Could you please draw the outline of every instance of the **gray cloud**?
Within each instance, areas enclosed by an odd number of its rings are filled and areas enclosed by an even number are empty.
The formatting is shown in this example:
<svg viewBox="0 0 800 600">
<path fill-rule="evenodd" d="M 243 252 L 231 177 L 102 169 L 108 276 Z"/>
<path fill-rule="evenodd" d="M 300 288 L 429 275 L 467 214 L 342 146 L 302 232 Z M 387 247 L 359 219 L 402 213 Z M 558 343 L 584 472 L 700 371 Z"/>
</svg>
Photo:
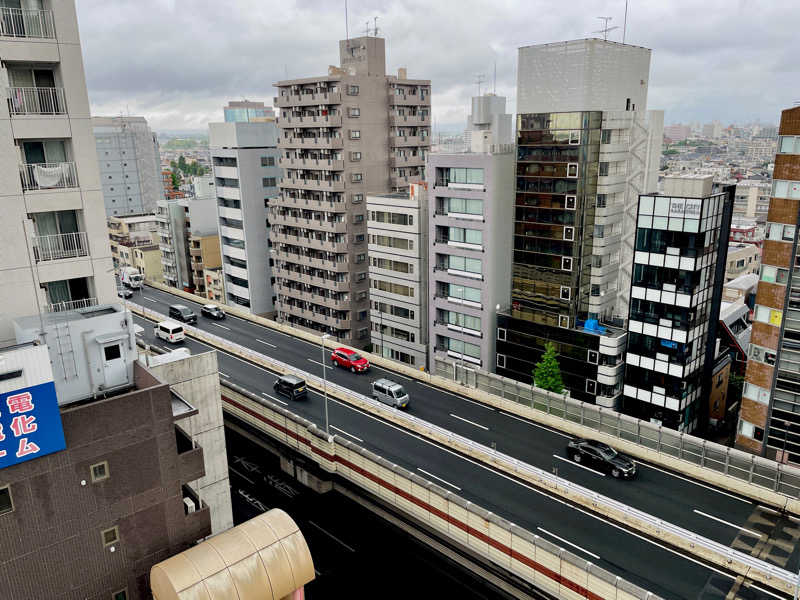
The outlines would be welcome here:
<svg viewBox="0 0 800 600">
<path fill-rule="evenodd" d="M 338 42 L 345 34 L 344 1 L 300 0 L 281 2 L 241 0 L 225 3 L 197 0 L 77 0 L 78 13 L 89 92 L 93 114 L 138 113 L 147 117 L 154 129 L 205 129 L 209 121 L 221 120 L 221 107 L 230 99 L 246 98 L 271 102 L 274 82 L 287 77 L 313 76 L 324 73 L 328 64 L 338 64 Z M 794 0 L 703 0 L 630 0 L 626 42 L 653 49 L 648 107 L 665 109 L 667 122 L 720 119 L 726 123 L 754 120 L 777 122 L 779 111 L 800 99 L 800 64 L 797 60 L 797 24 L 800 20 L 800 4 Z M 475 74 L 482 73 L 490 86 L 495 63 L 497 71 L 496 93 L 508 96 L 510 111 L 514 109 L 516 55 L 518 46 L 594 36 L 601 23 L 595 16 L 613 16 L 612 25 L 622 25 L 625 0 L 563 1 L 556 6 L 546 0 L 448 0 L 391 2 L 384 0 L 349 0 L 350 35 L 362 35 L 367 21 L 377 15 L 381 35 L 387 38 L 387 68 L 391 73 L 401 66 L 409 67 L 409 76 L 432 79 L 435 123 L 454 128 L 463 124 L 470 95 L 476 94 Z M 608 38 L 619 42 L 622 31 L 618 28 Z"/>
</svg>

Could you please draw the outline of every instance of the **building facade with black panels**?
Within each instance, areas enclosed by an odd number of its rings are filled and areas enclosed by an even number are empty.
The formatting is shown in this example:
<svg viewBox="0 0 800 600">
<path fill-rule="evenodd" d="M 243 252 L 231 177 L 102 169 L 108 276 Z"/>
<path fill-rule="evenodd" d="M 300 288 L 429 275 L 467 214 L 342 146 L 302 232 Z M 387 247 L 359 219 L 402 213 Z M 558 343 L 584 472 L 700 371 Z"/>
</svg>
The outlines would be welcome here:
<svg viewBox="0 0 800 600">
<path fill-rule="evenodd" d="M 498 315 L 496 362 L 498 374 L 529 383 L 535 364 L 539 361 L 549 340 L 557 346 L 563 379 L 572 397 L 612 407 L 621 392 L 621 361 L 624 333 L 597 324 L 611 316 L 590 311 L 590 296 L 601 292 L 591 282 L 595 236 L 595 215 L 603 118 L 602 111 L 523 114 L 517 116 L 517 149 L 512 272 L 511 305 L 502 309 Z M 600 361 L 605 361 L 604 369 L 598 369 Z"/>
<path fill-rule="evenodd" d="M 686 190 L 685 182 L 665 182 L 665 195 L 640 195 L 628 327 L 623 412 L 635 417 L 656 422 L 679 431 L 691 432 L 704 429 L 708 415 L 709 382 L 715 359 L 716 337 L 727 253 L 729 228 L 735 187 L 727 186 L 720 192 L 712 194 L 712 182 L 710 177 L 688 181 L 693 191 L 691 196 L 677 194 Z"/>
</svg>

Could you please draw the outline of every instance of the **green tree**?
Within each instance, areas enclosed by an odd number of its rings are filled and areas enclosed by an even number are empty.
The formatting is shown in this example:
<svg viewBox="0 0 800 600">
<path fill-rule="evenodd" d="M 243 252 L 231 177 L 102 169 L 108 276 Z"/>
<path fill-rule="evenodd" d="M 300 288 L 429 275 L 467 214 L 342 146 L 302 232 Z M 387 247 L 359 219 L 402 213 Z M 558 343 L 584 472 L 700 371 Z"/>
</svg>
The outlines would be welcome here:
<svg viewBox="0 0 800 600">
<path fill-rule="evenodd" d="M 171 174 L 172 184 L 173 188 L 177 190 L 179 187 L 181 183 L 181 178 L 179 173 L 175 171 L 174 170 Z"/>
<path fill-rule="evenodd" d="M 177 165 L 178 165 L 178 169 L 183 172 L 186 172 L 187 164 L 185 157 L 181 154 L 179 157 Z"/>
<path fill-rule="evenodd" d="M 534 385 L 541 388 L 560 394 L 564 391 L 564 388 L 556 353 L 555 346 L 549 341 L 545 347 L 545 351 L 540 362 L 536 364 L 533 373 Z"/>
</svg>

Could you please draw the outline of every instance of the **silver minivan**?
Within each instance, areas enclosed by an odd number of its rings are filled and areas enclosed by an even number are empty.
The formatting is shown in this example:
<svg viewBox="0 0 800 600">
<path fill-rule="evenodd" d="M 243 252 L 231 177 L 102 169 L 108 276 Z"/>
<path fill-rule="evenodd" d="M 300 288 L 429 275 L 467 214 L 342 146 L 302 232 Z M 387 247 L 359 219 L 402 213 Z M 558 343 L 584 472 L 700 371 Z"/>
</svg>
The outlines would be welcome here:
<svg viewBox="0 0 800 600">
<path fill-rule="evenodd" d="M 385 404 L 398 408 L 407 408 L 409 403 L 409 396 L 401 385 L 388 379 L 383 378 L 377 380 L 372 383 L 372 394 L 373 398 Z"/>
</svg>

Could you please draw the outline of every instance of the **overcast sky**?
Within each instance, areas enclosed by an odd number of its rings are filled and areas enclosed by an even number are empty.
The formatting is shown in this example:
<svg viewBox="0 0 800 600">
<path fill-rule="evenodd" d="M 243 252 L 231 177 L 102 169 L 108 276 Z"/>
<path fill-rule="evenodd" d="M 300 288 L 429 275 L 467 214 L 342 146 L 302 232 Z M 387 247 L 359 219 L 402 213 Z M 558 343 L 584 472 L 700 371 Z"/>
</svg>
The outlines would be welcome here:
<svg viewBox="0 0 800 600">
<path fill-rule="evenodd" d="M 276 80 L 325 74 L 329 64 L 338 64 L 338 40 L 345 37 L 344 0 L 225 0 L 76 0 L 90 100 L 93 115 L 142 114 L 156 131 L 206 129 L 209 121 L 222 121 L 222 107 L 228 100 L 246 98 L 271 104 Z M 777 124 L 780 110 L 800 100 L 800 1 L 791 0 L 630 0 L 626 42 L 652 48 L 648 108 L 666 109 L 666 123 L 719 120 L 725 123 L 759 121 Z M 477 94 L 476 74 L 483 74 L 490 86 L 496 61 L 496 93 L 507 96 L 513 113 L 518 46 L 597 36 L 602 23 L 596 16 L 612 16 L 610 40 L 620 41 L 626 0 L 402 0 L 349 0 L 350 35 L 363 35 L 367 21 L 378 15 L 379 35 L 386 38 L 388 73 L 406 65 L 409 77 L 432 79 L 434 123 L 448 129 L 462 128 L 470 96 Z"/>
</svg>

